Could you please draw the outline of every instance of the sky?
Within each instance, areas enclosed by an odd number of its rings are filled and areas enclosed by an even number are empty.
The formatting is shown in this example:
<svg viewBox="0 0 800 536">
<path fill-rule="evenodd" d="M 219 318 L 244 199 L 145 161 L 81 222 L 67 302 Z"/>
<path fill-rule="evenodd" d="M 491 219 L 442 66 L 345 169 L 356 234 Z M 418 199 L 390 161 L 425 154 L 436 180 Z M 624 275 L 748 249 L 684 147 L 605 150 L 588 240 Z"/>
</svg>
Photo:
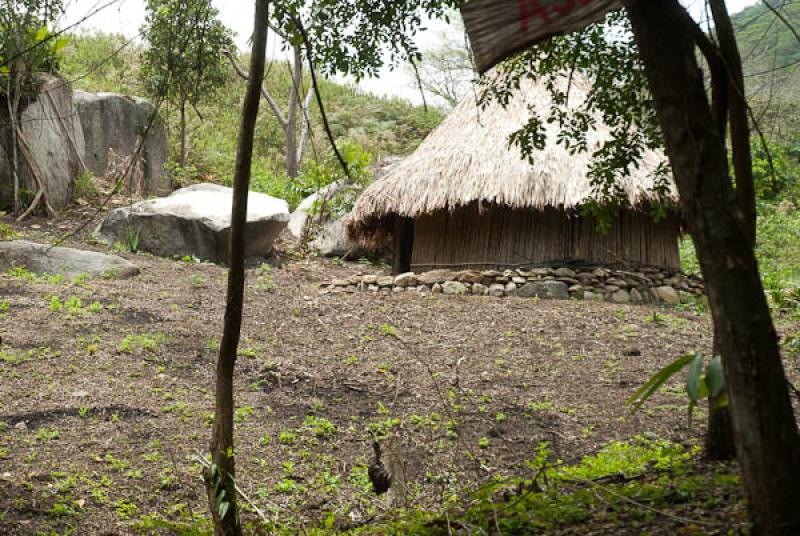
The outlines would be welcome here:
<svg viewBox="0 0 800 536">
<path fill-rule="evenodd" d="M 102 10 L 77 27 L 86 31 L 101 31 L 109 33 L 119 33 L 132 37 L 136 35 L 144 20 L 145 8 L 145 0 L 119 0 L 113 5 Z M 421 97 L 412 77 L 401 67 L 393 71 L 387 68 L 383 69 L 377 78 L 361 81 L 360 86 L 366 91 L 381 95 L 400 97 L 420 104 Z M 213 2 L 218 9 L 223 23 L 236 33 L 236 43 L 243 50 L 248 49 L 247 41 L 252 31 L 253 2 L 244 0 L 214 0 Z M 65 0 L 66 14 L 62 22 L 62 27 L 73 25 L 111 0 Z M 430 21 L 427 25 L 427 31 L 421 32 L 417 37 L 417 44 L 422 50 L 434 46 L 442 34 L 449 30 L 442 22 Z M 759 0 L 725 0 L 730 12 L 735 13 Z M 682 0 L 699 20 L 702 16 L 704 0 Z M 284 57 L 280 45 L 274 38 L 268 42 L 268 57 Z"/>
</svg>

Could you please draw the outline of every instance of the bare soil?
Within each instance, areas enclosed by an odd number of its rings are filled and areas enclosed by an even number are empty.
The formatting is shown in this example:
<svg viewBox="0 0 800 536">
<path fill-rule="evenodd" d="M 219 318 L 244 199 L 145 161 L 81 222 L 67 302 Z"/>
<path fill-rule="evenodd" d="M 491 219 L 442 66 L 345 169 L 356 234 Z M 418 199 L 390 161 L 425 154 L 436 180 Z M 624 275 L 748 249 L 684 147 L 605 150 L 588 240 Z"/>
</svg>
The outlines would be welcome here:
<svg viewBox="0 0 800 536">
<path fill-rule="evenodd" d="M 572 462 L 610 442 L 648 434 L 684 444 L 699 444 L 703 429 L 702 409 L 689 423 L 683 389 L 676 381 L 633 416 L 624 401 L 655 371 L 684 353 L 710 349 L 710 323 L 706 315 L 647 306 L 408 293 L 321 294 L 319 282 L 379 268 L 284 255 L 270 272 L 254 267 L 248 273 L 244 337 L 236 374 L 238 483 L 270 518 L 302 524 L 318 521 L 329 511 L 357 525 L 382 516 L 386 505 L 365 487 L 365 464 L 370 463 L 372 437 L 391 435 L 407 471 L 413 506 L 437 509 L 497 475 L 524 475 L 537 447 L 546 441 L 557 457 Z M 199 463 L 191 458 L 206 451 L 210 435 L 216 350 L 222 327 L 226 271 L 218 265 L 157 258 L 146 254 L 123 254 L 141 268 L 143 274 L 131 280 L 50 281 L 0 274 L 0 304 L 7 299 L 8 309 L 0 314 L 0 421 L 5 422 L 0 437 L 0 533 L 129 534 L 149 515 L 185 521 L 207 509 Z M 35 221 L 14 227 L 24 238 L 51 241 L 74 221 Z M 745 512 L 734 503 L 704 514 L 727 517 L 731 529 L 740 529 Z M 68 245 L 109 252 L 83 234 Z"/>
</svg>

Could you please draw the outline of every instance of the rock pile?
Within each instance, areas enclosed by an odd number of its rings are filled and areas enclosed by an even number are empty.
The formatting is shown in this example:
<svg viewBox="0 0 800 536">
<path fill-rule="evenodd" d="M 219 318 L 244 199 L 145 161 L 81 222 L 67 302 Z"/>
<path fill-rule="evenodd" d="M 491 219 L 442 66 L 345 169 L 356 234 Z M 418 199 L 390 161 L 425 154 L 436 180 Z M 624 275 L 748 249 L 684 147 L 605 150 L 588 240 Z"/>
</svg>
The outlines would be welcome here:
<svg viewBox="0 0 800 536">
<path fill-rule="evenodd" d="M 459 271 L 435 270 L 419 274 L 409 272 L 395 276 L 385 276 L 369 274 L 326 282 L 321 285 L 322 292 L 398 292 L 439 293 L 453 295 L 475 295 L 501 297 L 568 299 L 603 301 L 618 303 L 663 303 L 675 306 L 690 296 L 704 295 L 703 281 L 698 278 L 678 272 L 649 267 L 644 267 L 636 271 L 617 270 L 603 267 L 538 267 L 534 268 L 499 271 L 491 270 L 482 271 L 474 270 Z"/>
</svg>

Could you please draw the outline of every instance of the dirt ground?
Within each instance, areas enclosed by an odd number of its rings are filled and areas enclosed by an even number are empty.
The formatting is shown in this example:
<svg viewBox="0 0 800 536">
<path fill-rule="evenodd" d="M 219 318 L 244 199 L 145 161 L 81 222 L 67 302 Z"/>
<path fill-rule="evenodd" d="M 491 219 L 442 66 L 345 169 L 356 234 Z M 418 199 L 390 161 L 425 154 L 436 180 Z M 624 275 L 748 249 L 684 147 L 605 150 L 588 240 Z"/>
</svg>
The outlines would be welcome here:
<svg viewBox="0 0 800 536">
<path fill-rule="evenodd" d="M 355 524 L 380 516 L 386 505 L 367 491 L 365 464 L 371 462 L 371 438 L 388 436 L 406 469 L 413 507 L 441 507 L 496 475 L 524 475 L 537 447 L 546 441 L 555 456 L 573 462 L 607 443 L 647 433 L 684 444 L 700 442 L 703 411 L 688 423 L 685 396 L 678 382 L 654 397 L 642 411 L 630 417 L 624 401 L 656 370 L 686 352 L 710 349 L 710 326 L 708 316 L 650 306 L 488 297 L 399 294 L 321 294 L 320 281 L 381 268 L 284 255 L 277 267 L 249 269 L 242 350 L 236 370 L 238 484 L 270 518 L 312 523 L 332 511 Z M 154 525 L 154 518 L 189 521 L 207 508 L 199 464 L 193 457 L 206 451 L 210 433 L 216 351 L 222 326 L 226 271 L 218 265 L 158 258 L 145 254 L 121 254 L 139 266 L 143 274 L 130 280 L 57 281 L 0 274 L 0 337 L 0 423 L 0 534 L 127 534 Z M 14 227 L 25 238 L 50 241 L 63 229 L 42 220 Z M 68 245 L 109 251 L 83 234 Z"/>
</svg>

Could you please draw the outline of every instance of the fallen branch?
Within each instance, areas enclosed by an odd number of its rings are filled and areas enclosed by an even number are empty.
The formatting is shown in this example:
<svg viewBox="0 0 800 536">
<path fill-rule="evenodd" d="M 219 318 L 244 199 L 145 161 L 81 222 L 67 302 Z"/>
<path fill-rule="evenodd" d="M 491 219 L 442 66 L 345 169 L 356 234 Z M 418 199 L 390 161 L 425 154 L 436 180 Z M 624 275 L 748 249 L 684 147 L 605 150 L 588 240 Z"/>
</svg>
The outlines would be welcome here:
<svg viewBox="0 0 800 536">
<path fill-rule="evenodd" d="M 28 143 L 26 137 L 23 133 L 21 128 L 17 125 L 16 134 L 17 140 L 19 144 L 20 151 L 30 171 L 37 188 L 37 194 L 30 206 L 26 209 L 24 213 L 17 218 L 17 222 L 21 222 L 25 219 L 33 212 L 40 202 L 43 203 L 48 214 L 51 217 L 55 215 L 55 211 L 50 204 L 47 196 L 44 183 L 41 176 L 41 172 Z"/>
</svg>

